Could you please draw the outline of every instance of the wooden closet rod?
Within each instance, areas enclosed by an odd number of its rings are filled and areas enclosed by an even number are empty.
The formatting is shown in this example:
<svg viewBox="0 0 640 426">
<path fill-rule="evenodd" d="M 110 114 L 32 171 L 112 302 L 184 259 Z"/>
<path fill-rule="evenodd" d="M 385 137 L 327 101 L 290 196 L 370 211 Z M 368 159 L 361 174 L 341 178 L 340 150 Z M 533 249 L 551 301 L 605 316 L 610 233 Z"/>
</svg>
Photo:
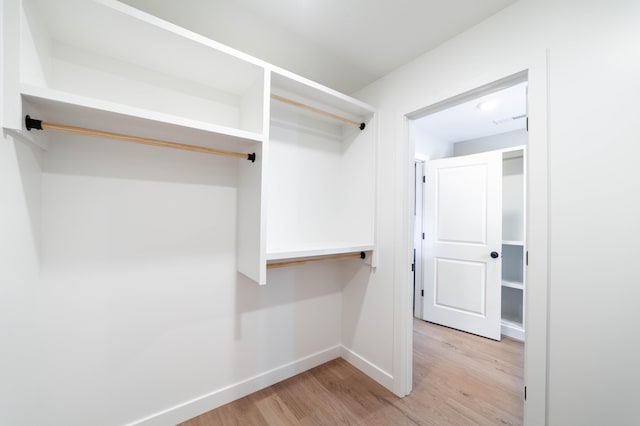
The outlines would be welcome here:
<svg viewBox="0 0 640 426">
<path fill-rule="evenodd" d="M 300 108 L 305 109 L 324 116 L 355 126 L 362 130 L 366 127 L 364 122 L 360 123 L 340 116 L 305 104 L 283 97 L 275 94 L 271 94 L 271 98 Z"/>
<path fill-rule="evenodd" d="M 329 260 L 342 260 L 359 258 L 360 259 L 366 259 L 366 252 L 361 252 L 359 253 L 353 253 L 327 256 L 315 258 L 302 259 L 298 260 L 270 263 L 266 264 L 268 269 L 285 267 L 313 263 L 321 262 Z"/>
<path fill-rule="evenodd" d="M 28 114 L 25 119 L 25 125 L 28 131 L 32 129 L 58 131 L 83 135 L 101 137 L 148 145 L 169 148 L 178 149 L 196 152 L 218 155 L 234 157 L 246 159 L 254 163 L 256 158 L 255 153 L 242 153 L 215 149 L 211 148 L 153 139 L 91 129 L 47 122 L 31 118 Z"/>
</svg>

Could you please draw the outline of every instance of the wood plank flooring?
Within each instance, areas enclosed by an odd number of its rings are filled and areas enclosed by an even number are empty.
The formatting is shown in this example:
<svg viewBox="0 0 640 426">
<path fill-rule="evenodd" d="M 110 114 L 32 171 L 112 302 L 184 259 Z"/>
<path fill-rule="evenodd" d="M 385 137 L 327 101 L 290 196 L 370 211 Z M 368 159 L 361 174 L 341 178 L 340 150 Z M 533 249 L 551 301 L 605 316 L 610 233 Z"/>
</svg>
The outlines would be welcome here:
<svg viewBox="0 0 640 426">
<path fill-rule="evenodd" d="M 183 423 L 182 426 L 244 425 L 431 425 L 435 426 L 458 425 L 521 425 L 523 414 L 523 344 L 509 339 L 497 342 L 415 319 L 414 324 L 414 353 L 413 392 L 405 398 L 397 397 L 342 359 L 334 360 L 287 380 L 238 400 Z"/>
</svg>

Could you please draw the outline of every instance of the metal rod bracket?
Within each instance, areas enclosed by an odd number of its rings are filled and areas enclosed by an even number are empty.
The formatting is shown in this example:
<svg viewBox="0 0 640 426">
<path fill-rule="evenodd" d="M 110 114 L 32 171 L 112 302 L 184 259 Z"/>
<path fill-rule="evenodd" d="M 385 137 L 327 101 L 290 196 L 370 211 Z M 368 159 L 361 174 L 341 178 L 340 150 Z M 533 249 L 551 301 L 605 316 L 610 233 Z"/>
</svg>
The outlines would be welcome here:
<svg viewBox="0 0 640 426">
<path fill-rule="evenodd" d="M 31 131 L 31 129 L 43 130 L 42 125 L 42 120 L 32 119 L 29 115 L 25 115 L 25 126 L 28 131 Z"/>
</svg>

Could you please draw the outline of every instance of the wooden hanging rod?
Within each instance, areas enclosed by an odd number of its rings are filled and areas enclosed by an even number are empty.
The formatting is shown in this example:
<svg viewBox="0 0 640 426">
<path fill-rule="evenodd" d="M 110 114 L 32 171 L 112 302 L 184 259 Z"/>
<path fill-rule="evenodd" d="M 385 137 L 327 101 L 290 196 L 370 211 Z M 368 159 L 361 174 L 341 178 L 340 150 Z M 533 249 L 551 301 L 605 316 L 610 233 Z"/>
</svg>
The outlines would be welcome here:
<svg viewBox="0 0 640 426">
<path fill-rule="evenodd" d="M 271 94 L 271 98 L 306 110 L 349 124 L 357 127 L 362 131 L 366 126 L 364 122 L 360 123 L 340 116 L 305 104 L 283 97 L 275 94 Z"/>
<path fill-rule="evenodd" d="M 267 269 L 287 267 L 290 266 L 294 266 L 313 263 L 322 262 L 329 260 L 333 261 L 334 260 L 361 259 L 366 259 L 366 252 L 361 252 L 359 253 L 354 253 L 335 255 L 304 259 L 288 261 L 272 263 L 267 263 Z"/>
<path fill-rule="evenodd" d="M 255 153 L 242 153 L 215 149 L 211 148 L 185 144 L 154 139 L 104 131 L 53 123 L 46 122 L 34 119 L 27 115 L 25 116 L 25 125 L 28 131 L 32 129 L 57 131 L 83 135 L 107 138 L 142 144 L 154 146 L 184 150 L 203 153 L 233 157 L 246 159 L 254 163 L 256 158 Z"/>
</svg>

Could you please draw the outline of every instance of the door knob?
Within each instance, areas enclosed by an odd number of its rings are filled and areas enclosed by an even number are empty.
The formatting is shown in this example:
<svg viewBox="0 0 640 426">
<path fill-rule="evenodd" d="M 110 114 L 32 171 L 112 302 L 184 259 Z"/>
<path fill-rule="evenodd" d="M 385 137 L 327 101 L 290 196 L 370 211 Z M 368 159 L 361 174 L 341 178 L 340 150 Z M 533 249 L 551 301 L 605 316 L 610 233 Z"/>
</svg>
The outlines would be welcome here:
<svg viewBox="0 0 640 426">
<path fill-rule="evenodd" d="M 498 252 L 492 251 L 490 254 L 491 258 L 495 259 L 499 257 L 499 256 Z"/>
</svg>

